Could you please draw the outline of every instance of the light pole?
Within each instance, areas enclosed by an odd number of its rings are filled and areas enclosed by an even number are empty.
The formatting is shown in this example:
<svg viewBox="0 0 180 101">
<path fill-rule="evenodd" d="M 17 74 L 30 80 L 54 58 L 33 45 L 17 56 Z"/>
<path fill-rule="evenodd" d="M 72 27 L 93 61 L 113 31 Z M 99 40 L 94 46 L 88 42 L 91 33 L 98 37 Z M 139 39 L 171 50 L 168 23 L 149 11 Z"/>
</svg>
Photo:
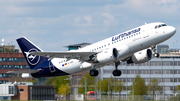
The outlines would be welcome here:
<svg viewBox="0 0 180 101">
<path fill-rule="evenodd" d="M 69 77 L 70 78 L 66 78 L 63 80 L 70 80 L 70 94 L 74 95 L 73 96 L 73 99 L 75 99 L 75 95 L 74 97 L 75 92 L 73 92 L 73 85 L 72 87 L 73 83 L 73 80 L 72 82 L 73 78 L 74 78 L 76 77 L 72 77 L 70 74 Z"/>
<path fill-rule="evenodd" d="M 77 75 L 77 95 L 79 95 L 79 81 L 80 79 Z"/>
<path fill-rule="evenodd" d="M 133 92 L 132 90 L 133 94 L 133 101 L 134 101 L 134 82 L 133 85 Z"/>
<path fill-rule="evenodd" d="M 70 94 L 71 92 L 71 77 L 63 79 L 66 80 L 70 80 Z M 66 89 L 64 87 L 65 91 L 65 95 L 66 97 Z M 67 98 L 65 98 L 65 99 L 66 99 Z"/>
<path fill-rule="evenodd" d="M 87 89 L 87 78 L 86 77 L 82 77 L 85 78 L 85 97 L 86 99 Z"/>
<path fill-rule="evenodd" d="M 101 96 L 101 78 L 100 81 L 100 101 L 102 101 Z"/>
<path fill-rule="evenodd" d="M 109 99 L 109 91 L 110 87 L 109 86 L 110 82 L 108 80 L 108 101 Z"/>
</svg>

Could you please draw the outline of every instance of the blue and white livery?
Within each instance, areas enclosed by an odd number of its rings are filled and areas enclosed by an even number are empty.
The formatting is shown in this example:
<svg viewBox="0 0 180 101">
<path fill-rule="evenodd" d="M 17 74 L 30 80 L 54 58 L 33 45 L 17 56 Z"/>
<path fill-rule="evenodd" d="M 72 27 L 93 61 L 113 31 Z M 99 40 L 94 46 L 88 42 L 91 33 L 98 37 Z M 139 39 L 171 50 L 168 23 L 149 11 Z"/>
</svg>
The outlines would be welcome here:
<svg viewBox="0 0 180 101">
<path fill-rule="evenodd" d="M 116 35 L 98 42 L 79 49 L 77 50 L 73 50 L 65 52 L 44 52 L 38 47 L 30 41 L 24 37 L 17 39 L 17 41 L 21 49 L 26 60 L 30 67 L 30 70 L 22 71 L 11 71 L 7 73 L 22 73 L 22 77 L 25 78 L 32 78 L 47 77 L 56 76 L 69 75 L 87 70 L 90 70 L 90 75 L 93 76 L 97 76 L 99 72 L 95 69 L 112 63 L 115 63 L 115 70 L 113 71 L 113 75 L 115 76 L 119 76 L 121 75 L 121 71 L 117 69 L 117 68 L 121 61 L 127 61 L 128 65 L 130 63 L 141 63 L 146 62 L 150 60 L 153 54 L 156 56 L 160 55 L 157 53 L 152 53 L 152 49 L 156 45 L 168 39 L 173 36 L 176 32 L 175 28 L 171 26 L 167 26 L 165 23 L 155 22 L 156 23 L 151 23 L 143 25 L 138 27 Z"/>
</svg>

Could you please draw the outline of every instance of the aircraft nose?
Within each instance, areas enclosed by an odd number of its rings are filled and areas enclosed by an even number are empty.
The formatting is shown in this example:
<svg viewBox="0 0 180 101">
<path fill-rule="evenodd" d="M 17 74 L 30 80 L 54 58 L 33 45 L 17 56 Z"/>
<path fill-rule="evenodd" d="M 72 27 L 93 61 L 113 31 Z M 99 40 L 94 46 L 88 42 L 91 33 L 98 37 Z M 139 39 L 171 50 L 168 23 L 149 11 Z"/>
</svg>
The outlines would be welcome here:
<svg viewBox="0 0 180 101">
<path fill-rule="evenodd" d="M 168 29 L 170 33 L 168 34 L 174 35 L 176 32 L 176 28 L 172 26 L 168 26 L 170 27 Z"/>
</svg>

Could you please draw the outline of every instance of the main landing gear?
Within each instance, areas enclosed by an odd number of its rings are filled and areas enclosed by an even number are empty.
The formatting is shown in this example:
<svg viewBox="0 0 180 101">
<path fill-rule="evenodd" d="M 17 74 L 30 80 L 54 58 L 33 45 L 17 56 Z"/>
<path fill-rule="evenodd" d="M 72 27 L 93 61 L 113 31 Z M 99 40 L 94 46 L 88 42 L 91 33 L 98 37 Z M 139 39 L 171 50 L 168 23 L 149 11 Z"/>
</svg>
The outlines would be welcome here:
<svg viewBox="0 0 180 101">
<path fill-rule="evenodd" d="M 112 74 L 114 75 L 112 76 L 121 76 L 122 72 L 121 71 L 117 69 L 118 65 L 120 65 L 120 61 L 116 62 L 115 63 L 115 69 Z M 96 76 L 100 73 L 94 68 L 94 64 L 92 67 L 94 69 L 91 69 L 89 73 L 91 77 L 92 76 Z"/>
<path fill-rule="evenodd" d="M 153 55 L 155 56 L 153 57 L 159 57 L 160 55 L 160 54 L 155 52 L 156 50 L 156 45 L 152 45 L 151 47 Z"/>
<path fill-rule="evenodd" d="M 114 75 L 112 76 L 121 76 L 122 72 L 121 71 L 117 69 L 118 65 L 120 65 L 120 61 L 116 62 L 115 63 L 115 69 L 112 74 Z"/>
<path fill-rule="evenodd" d="M 96 76 L 100 73 L 94 68 L 95 64 L 92 64 L 92 68 L 89 73 L 91 77 L 92 76 Z"/>
</svg>

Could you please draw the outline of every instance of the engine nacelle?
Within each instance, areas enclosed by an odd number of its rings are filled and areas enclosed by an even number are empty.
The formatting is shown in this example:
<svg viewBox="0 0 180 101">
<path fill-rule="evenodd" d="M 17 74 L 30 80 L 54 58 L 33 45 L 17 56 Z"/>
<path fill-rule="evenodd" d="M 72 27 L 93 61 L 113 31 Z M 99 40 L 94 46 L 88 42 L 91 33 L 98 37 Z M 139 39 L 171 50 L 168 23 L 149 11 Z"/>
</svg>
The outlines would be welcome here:
<svg viewBox="0 0 180 101">
<path fill-rule="evenodd" d="M 108 49 L 102 52 L 97 54 L 96 58 L 94 60 L 95 63 L 103 63 L 112 61 L 117 59 L 119 55 L 117 49 L 115 48 L 111 48 L 113 49 Z"/>
<path fill-rule="evenodd" d="M 152 56 L 152 51 L 149 49 L 144 49 L 144 50 L 134 53 L 128 61 L 127 59 L 127 61 L 128 64 L 133 63 L 137 63 L 135 64 L 142 63 L 146 62 L 150 60 L 151 60 Z"/>
<path fill-rule="evenodd" d="M 31 74 L 29 73 L 22 73 L 21 77 L 22 75 L 22 78 L 33 78 Z"/>
</svg>

